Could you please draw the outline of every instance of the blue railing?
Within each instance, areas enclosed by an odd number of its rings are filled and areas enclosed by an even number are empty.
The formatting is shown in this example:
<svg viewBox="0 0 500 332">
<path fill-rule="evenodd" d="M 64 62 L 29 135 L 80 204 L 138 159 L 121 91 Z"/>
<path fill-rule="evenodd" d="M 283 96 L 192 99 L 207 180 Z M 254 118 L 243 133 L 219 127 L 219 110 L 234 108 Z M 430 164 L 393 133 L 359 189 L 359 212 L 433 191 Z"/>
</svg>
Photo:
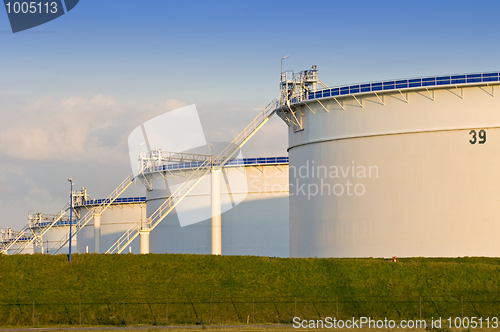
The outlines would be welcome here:
<svg viewBox="0 0 500 332">
<path fill-rule="evenodd" d="M 34 229 L 36 227 L 46 227 L 51 225 L 53 223 L 50 221 L 46 221 L 48 222 L 40 222 L 33 225 Z M 59 221 L 53 225 L 53 227 L 62 226 L 68 226 L 70 225 L 70 221 L 68 220 L 64 221 Z M 72 224 L 74 225 L 76 223 L 76 219 L 74 219 Z"/>
<path fill-rule="evenodd" d="M 404 89 L 409 88 L 413 88 L 460 84 L 498 82 L 500 81 L 500 72 L 494 72 L 492 73 L 470 74 L 459 75 L 441 76 L 418 78 L 398 80 L 393 80 L 343 86 L 325 89 L 310 93 L 307 97 L 308 100 L 315 99 L 361 93 Z M 292 102 L 296 102 L 296 100 L 292 100 Z"/>
<path fill-rule="evenodd" d="M 288 157 L 267 157 L 265 158 L 251 158 L 233 159 L 226 163 L 225 167 L 228 166 L 261 165 L 262 164 L 282 164 L 290 162 Z M 147 168 L 146 172 L 155 172 L 167 170 L 188 169 L 197 168 L 201 166 L 204 162 L 200 161 L 201 162 L 193 162 L 173 164 L 168 164 L 160 166 L 156 166 Z"/>
<path fill-rule="evenodd" d="M 114 200 L 113 204 L 118 203 L 139 203 L 146 202 L 146 197 L 132 197 L 128 198 L 118 198 Z M 81 204 L 75 204 L 75 206 L 96 205 L 100 205 L 105 203 L 109 203 L 109 199 L 93 199 L 85 201 Z M 69 226 L 69 222 L 68 220 L 68 224 Z"/>
<path fill-rule="evenodd" d="M 25 236 L 20 238 L 16 241 L 22 242 L 29 241 L 34 237 L 30 236 Z M 12 239 L 6 239 L 5 242 L 12 242 L 16 239 L 14 238 L 10 238 Z"/>
</svg>

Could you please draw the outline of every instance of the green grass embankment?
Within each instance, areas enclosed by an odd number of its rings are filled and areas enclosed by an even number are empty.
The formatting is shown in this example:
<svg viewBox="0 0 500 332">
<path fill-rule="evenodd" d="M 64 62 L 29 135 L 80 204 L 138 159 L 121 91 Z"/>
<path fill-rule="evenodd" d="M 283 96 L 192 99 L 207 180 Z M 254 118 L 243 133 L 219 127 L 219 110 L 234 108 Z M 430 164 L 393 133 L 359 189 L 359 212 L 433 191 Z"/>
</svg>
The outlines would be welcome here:
<svg viewBox="0 0 500 332">
<path fill-rule="evenodd" d="M 426 259 L 421 258 L 401 259 L 397 264 L 383 259 L 291 259 L 259 257 L 186 255 L 87 255 L 73 255 L 71 265 L 66 256 L 30 255 L 0 256 L 0 325 L 29 325 L 33 323 L 33 301 L 35 305 L 35 324 L 113 324 L 136 323 L 158 324 L 173 323 L 290 323 L 294 315 L 316 318 L 339 315 L 339 317 L 360 316 L 404 318 L 432 317 L 460 316 L 463 309 L 465 316 L 491 316 L 499 312 L 500 278 L 500 259 L 488 258 Z"/>
</svg>

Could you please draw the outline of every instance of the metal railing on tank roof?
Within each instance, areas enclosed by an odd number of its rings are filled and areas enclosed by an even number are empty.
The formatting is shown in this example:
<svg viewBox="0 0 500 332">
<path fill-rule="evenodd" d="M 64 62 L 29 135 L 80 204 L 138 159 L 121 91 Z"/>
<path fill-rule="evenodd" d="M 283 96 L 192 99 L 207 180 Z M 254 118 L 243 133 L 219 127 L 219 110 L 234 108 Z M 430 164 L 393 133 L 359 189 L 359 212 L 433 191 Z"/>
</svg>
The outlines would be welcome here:
<svg viewBox="0 0 500 332">
<path fill-rule="evenodd" d="M 146 197 L 131 197 L 127 198 L 118 198 L 114 200 L 112 204 L 123 203 L 139 203 L 146 202 Z M 109 201 L 109 199 L 92 199 L 88 200 L 85 200 L 80 203 L 73 205 L 76 206 L 97 205 L 99 205 L 110 202 Z"/>
<path fill-rule="evenodd" d="M 439 76 L 416 78 L 397 80 L 391 80 L 374 82 L 342 86 L 318 90 L 310 93 L 303 99 L 308 100 L 331 97 L 362 93 L 386 91 L 420 87 L 425 88 L 439 86 L 465 84 L 479 83 L 500 82 L 500 72 L 491 72 L 489 73 L 483 73 Z M 292 99 L 291 102 L 294 103 L 302 101 L 298 99 Z"/>
<path fill-rule="evenodd" d="M 282 164 L 290 162 L 288 157 L 266 157 L 264 158 L 243 158 L 235 159 L 228 161 L 225 165 L 225 167 L 230 166 L 261 165 L 262 164 Z M 157 172 L 169 170 L 188 169 L 200 167 L 204 162 L 188 162 L 186 163 L 179 163 L 156 166 L 145 168 L 145 173 Z"/>
<path fill-rule="evenodd" d="M 45 222 L 39 222 L 32 226 L 32 228 L 43 228 L 48 226 L 52 224 L 52 222 L 51 221 L 47 221 Z M 64 221 L 59 221 L 54 224 L 53 223 L 53 227 L 62 226 L 68 226 L 70 225 L 70 221 L 68 220 L 62 220 Z M 75 218 L 71 224 L 73 225 L 76 223 L 76 219 Z"/>
<path fill-rule="evenodd" d="M 11 242 L 15 240 L 19 242 L 23 242 L 31 240 L 34 237 L 32 236 L 24 236 L 17 238 L 17 239 L 13 237 L 14 238 L 9 238 L 4 240 L 5 243 L 7 243 Z"/>
</svg>

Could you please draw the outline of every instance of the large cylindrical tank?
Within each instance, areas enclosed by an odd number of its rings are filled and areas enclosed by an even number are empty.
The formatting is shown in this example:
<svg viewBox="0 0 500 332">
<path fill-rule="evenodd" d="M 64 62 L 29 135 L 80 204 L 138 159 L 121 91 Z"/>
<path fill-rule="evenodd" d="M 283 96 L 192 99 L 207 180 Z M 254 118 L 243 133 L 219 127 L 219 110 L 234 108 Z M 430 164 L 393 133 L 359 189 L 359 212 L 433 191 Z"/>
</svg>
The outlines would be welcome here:
<svg viewBox="0 0 500 332">
<path fill-rule="evenodd" d="M 288 196 L 288 159 L 284 158 L 248 158 L 233 162 L 222 170 L 221 182 L 222 222 L 222 255 L 255 255 L 289 257 Z M 150 253 L 178 253 L 211 254 L 211 177 L 209 173 L 150 234 Z M 149 217 L 169 196 L 172 192 L 190 176 L 192 170 L 186 169 L 174 170 L 152 173 L 147 176 L 152 189 L 147 192 L 147 208 Z"/>
<path fill-rule="evenodd" d="M 407 80 L 351 86 L 310 95 L 305 102 L 292 103 L 292 108 L 301 122 L 289 128 L 290 188 L 290 251 L 292 257 L 360 257 L 423 256 L 427 257 L 494 256 L 500 255 L 500 147 L 500 103 L 497 73 L 476 75 Z"/>
</svg>

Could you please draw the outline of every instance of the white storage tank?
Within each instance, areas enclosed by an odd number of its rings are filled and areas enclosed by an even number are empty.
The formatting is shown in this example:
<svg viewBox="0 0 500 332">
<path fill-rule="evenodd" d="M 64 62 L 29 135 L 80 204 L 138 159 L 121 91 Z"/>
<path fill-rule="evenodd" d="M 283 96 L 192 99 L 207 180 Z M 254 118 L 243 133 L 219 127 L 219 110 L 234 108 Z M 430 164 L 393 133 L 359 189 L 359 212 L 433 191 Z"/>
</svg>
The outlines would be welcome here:
<svg viewBox="0 0 500 332">
<path fill-rule="evenodd" d="M 255 255 L 289 257 L 288 196 L 288 157 L 273 157 L 271 158 L 247 158 L 233 160 L 223 168 L 221 177 L 222 225 L 222 255 Z M 211 254 L 211 178 L 209 173 L 150 234 L 150 253 L 178 253 Z M 194 163 L 163 165 L 160 171 L 148 174 L 147 178 L 151 186 L 147 193 L 147 211 L 148 217 L 168 198 L 173 190 L 185 181 L 198 164 Z"/>
<path fill-rule="evenodd" d="M 500 212 L 500 123 L 499 72 L 481 74 L 432 77 L 361 84 L 329 89 L 320 88 L 314 92 L 290 93 L 290 107 L 286 106 L 278 113 L 289 125 L 290 191 L 290 251 L 292 257 L 412 257 L 500 256 Z"/>
<path fill-rule="evenodd" d="M 31 234 L 27 234 L 19 238 L 19 239 L 15 244 L 11 245 L 12 241 L 14 241 L 19 233 L 14 231 L 10 228 L 6 228 L 4 229 L 0 229 L 0 239 L 2 246 L 2 251 L 10 245 L 10 248 L 3 253 L 10 255 L 16 253 L 19 249 L 24 248 L 21 253 L 33 254 L 33 244 L 27 244 L 32 238 Z"/>
<path fill-rule="evenodd" d="M 128 198 L 118 198 L 101 214 L 101 253 L 103 253 L 127 230 L 136 223 L 146 218 L 146 197 L 130 197 Z M 77 233 L 77 241 L 76 252 L 81 253 L 93 253 L 95 248 L 94 235 L 94 218 Z M 80 216 L 84 216 L 94 207 L 101 205 L 105 199 L 89 199 L 75 206 L 75 209 Z M 139 253 L 139 245 L 138 241 L 134 241 L 128 249 L 123 253 L 127 253 L 131 250 L 132 253 Z"/>
<path fill-rule="evenodd" d="M 41 248 L 35 247 L 34 253 L 38 253 L 41 251 L 46 254 L 52 253 L 55 247 L 59 242 L 69 231 L 69 217 L 68 220 L 59 221 L 50 228 L 42 237 L 42 244 Z M 36 232 L 41 233 L 43 230 L 43 228 L 49 226 L 51 222 L 41 222 L 33 225 L 32 229 Z M 60 254 L 69 254 L 69 242 L 57 253 Z M 77 239 L 73 237 L 72 241 L 72 245 L 73 253 L 76 248 Z M 26 253 L 25 249 L 22 253 Z"/>
<path fill-rule="evenodd" d="M 7 254 L 26 254 L 41 253 L 48 254 L 53 252 L 53 249 L 62 237 L 69 232 L 69 216 L 64 216 L 58 220 L 54 225 L 53 223 L 58 216 L 54 215 L 38 213 L 28 216 L 28 225 L 22 230 L 25 230 L 24 234 L 7 250 Z M 1 241 L 6 248 L 16 239 L 19 233 L 8 228 L 1 230 Z M 67 254 L 69 251 L 69 245 L 67 244 L 58 252 L 61 254 Z M 73 248 L 76 248 L 76 237 L 72 240 Z M 50 229 L 46 229 L 51 225 Z"/>
</svg>

